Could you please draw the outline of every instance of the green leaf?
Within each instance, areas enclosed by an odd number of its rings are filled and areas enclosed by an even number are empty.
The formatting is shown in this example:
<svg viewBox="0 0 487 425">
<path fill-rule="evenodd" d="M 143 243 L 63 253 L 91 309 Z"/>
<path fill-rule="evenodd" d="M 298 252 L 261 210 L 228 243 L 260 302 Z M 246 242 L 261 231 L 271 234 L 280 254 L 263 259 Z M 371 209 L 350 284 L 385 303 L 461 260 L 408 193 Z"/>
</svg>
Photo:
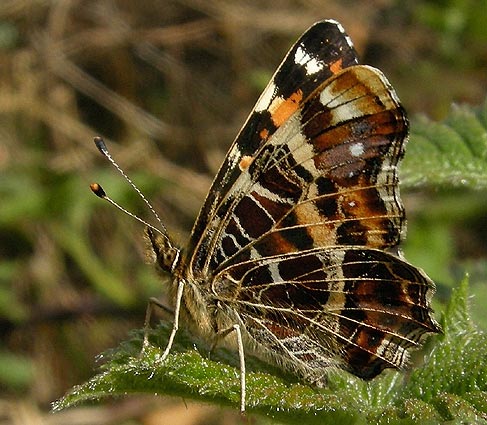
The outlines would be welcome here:
<svg viewBox="0 0 487 425">
<path fill-rule="evenodd" d="M 346 373 L 334 372 L 330 375 L 329 388 L 318 389 L 296 382 L 291 376 L 285 376 L 255 360 L 247 359 L 249 371 L 246 376 L 247 392 L 247 409 L 249 413 L 259 413 L 289 424 L 364 423 L 423 423 L 463 418 L 487 421 L 487 403 L 484 397 L 487 390 L 487 336 L 473 325 L 468 312 L 467 280 L 465 280 L 455 291 L 442 319 L 444 334 L 430 338 L 431 353 L 424 357 L 424 363 L 409 374 L 387 371 L 371 382 L 365 382 Z M 58 410 L 86 401 L 135 393 L 146 393 L 176 396 L 238 408 L 240 396 L 239 372 L 235 355 L 224 350 L 216 350 L 209 358 L 207 349 L 199 343 L 200 351 L 194 349 L 194 339 L 184 331 L 178 333 L 173 351 L 162 365 L 157 362 L 167 339 L 171 324 L 158 325 L 152 333 L 152 345 L 142 357 L 138 355 L 141 345 L 142 331 L 138 331 L 131 339 L 112 352 L 105 355 L 109 359 L 99 374 L 86 383 L 75 388 L 53 407 Z"/>
<path fill-rule="evenodd" d="M 486 189 L 487 183 L 487 99 L 481 107 L 475 108 L 464 106 L 453 106 L 447 118 L 442 123 L 433 122 L 422 116 L 412 121 L 410 141 L 407 147 L 407 152 L 401 167 L 401 181 L 403 186 L 408 187 L 427 184 L 431 186 L 442 187 L 460 186 L 475 189 Z"/>
</svg>

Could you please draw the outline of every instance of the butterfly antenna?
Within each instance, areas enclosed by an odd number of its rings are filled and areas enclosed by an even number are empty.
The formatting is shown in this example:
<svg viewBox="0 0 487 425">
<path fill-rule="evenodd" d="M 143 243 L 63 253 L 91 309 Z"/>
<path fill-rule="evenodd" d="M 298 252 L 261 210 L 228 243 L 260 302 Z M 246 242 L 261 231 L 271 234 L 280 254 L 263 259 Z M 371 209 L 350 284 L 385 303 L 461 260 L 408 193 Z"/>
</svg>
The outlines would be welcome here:
<svg viewBox="0 0 487 425">
<path fill-rule="evenodd" d="M 160 234 L 169 241 L 166 227 L 165 227 L 156 211 L 147 199 L 139 189 L 125 173 L 118 164 L 112 157 L 107 148 L 105 143 L 101 137 L 95 137 L 94 140 L 95 145 L 105 158 L 107 158 L 110 162 L 118 171 L 135 191 L 144 202 L 158 222 L 162 230 L 158 229 L 124 208 L 110 198 L 98 183 L 91 183 L 90 188 L 95 195 L 105 200 L 126 214 L 134 218 Z"/>
</svg>

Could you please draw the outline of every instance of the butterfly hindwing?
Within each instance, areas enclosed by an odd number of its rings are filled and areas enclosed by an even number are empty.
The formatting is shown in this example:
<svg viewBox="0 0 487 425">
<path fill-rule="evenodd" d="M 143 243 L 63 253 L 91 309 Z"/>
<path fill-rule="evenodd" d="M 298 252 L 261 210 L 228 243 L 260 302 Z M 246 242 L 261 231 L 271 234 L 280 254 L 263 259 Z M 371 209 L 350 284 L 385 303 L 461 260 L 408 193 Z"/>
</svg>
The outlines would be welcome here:
<svg viewBox="0 0 487 425">
<path fill-rule="evenodd" d="M 225 270 L 217 278 L 223 284 L 214 287 L 223 302 L 234 303 L 251 336 L 269 356 L 274 357 L 277 362 L 289 363 L 315 383 L 324 383 L 326 368 L 333 366 L 343 368 L 365 379 L 371 379 L 387 367 L 400 368 L 406 364 L 408 357 L 408 349 L 418 346 L 426 333 L 438 331 L 437 324 L 431 317 L 429 304 L 433 291 L 433 284 L 425 274 L 397 257 L 380 250 L 356 247 L 331 247 L 272 257 L 240 264 Z"/>
</svg>

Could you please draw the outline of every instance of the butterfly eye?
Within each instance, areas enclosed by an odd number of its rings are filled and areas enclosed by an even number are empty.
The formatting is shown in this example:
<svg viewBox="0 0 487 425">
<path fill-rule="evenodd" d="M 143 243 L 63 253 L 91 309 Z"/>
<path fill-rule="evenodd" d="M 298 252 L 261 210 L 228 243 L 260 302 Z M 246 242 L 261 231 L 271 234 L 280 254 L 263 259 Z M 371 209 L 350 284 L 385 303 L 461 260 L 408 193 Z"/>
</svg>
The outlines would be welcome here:
<svg viewBox="0 0 487 425">
<path fill-rule="evenodd" d="M 151 263 L 156 263 L 157 265 L 162 271 L 172 273 L 179 263 L 180 251 L 179 249 L 174 247 L 168 238 L 165 237 L 159 233 L 155 232 L 151 227 L 147 227 L 145 231 L 145 235 L 148 242 L 148 257 Z"/>
<path fill-rule="evenodd" d="M 179 250 L 173 247 L 165 247 L 161 254 L 158 258 L 158 265 L 164 270 L 170 271 L 170 272 L 174 270 L 177 265 L 177 260 L 179 256 Z"/>
</svg>

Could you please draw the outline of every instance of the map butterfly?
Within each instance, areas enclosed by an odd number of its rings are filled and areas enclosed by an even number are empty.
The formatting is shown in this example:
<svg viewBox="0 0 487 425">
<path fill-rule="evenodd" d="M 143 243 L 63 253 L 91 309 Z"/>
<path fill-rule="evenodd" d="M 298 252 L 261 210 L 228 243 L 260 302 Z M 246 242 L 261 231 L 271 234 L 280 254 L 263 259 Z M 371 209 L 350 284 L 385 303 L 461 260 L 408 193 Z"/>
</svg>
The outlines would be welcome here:
<svg viewBox="0 0 487 425">
<path fill-rule="evenodd" d="M 213 183 L 195 224 L 186 250 L 176 247 L 166 232 L 148 226 L 146 232 L 153 258 L 159 269 L 171 275 L 170 293 L 175 309 L 174 327 L 161 362 L 168 356 L 181 317 L 200 337 L 238 349 L 241 372 L 241 410 L 245 410 L 245 354 L 251 354 L 296 375 L 304 382 L 318 386 L 325 386 L 330 368 L 343 369 L 363 379 L 372 379 L 386 368 L 403 368 L 407 363 L 410 350 L 419 347 L 427 334 L 440 332 L 439 326 L 431 314 L 430 300 L 435 290 L 434 284 L 424 273 L 401 258 L 397 247 L 405 232 L 405 213 L 399 194 L 397 169 L 408 135 L 408 120 L 394 90 L 380 70 L 359 63 L 351 41 L 339 23 L 328 20 L 317 23 L 307 30 L 290 50 L 261 96 L 230 149 Z M 97 147 L 110 158 L 102 140 L 96 138 Z M 100 186 L 94 183 L 92 190 L 101 197 L 106 197 Z"/>
</svg>

